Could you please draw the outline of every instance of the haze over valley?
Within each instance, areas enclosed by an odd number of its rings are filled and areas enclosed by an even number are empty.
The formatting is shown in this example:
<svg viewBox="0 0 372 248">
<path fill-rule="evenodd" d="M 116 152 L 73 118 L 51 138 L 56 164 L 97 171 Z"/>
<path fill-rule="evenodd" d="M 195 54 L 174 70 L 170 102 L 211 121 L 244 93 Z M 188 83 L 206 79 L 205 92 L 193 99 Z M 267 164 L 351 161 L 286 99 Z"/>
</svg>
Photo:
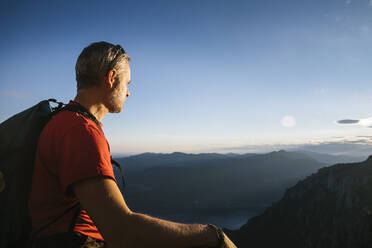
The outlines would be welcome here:
<svg viewBox="0 0 372 248">
<path fill-rule="evenodd" d="M 237 229 L 250 217 L 257 215 L 274 202 L 280 200 L 286 189 L 294 185 L 300 180 L 316 172 L 321 168 L 337 163 L 363 161 L 364 157 L 337 156 L 304 151 L 300 152 L 289 152 L 281 150 L 264 154 L 220 154 L 216 153 L 204 154 L 189 154 L 178 152 L 166 154 L 147 153 L 115 159 L 123 165 L 126 186 L 123 192 L 128 205 L 136 211 L 174 220 L 186 222 L 214 221 L 231 229 Z"/>
</svg>

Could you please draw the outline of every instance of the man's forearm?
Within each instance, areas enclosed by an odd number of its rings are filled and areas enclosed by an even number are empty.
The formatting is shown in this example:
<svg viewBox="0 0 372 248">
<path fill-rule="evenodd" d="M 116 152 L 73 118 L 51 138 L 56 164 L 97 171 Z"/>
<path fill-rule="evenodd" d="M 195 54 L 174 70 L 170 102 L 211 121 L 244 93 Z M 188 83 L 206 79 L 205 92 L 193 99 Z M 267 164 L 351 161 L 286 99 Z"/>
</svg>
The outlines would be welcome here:
<svg viewBox="0 0 372 248">
<path fill-rule="evenodd" d="M 160 247 L 164 248 L 169 247 L 173 248 L 182 247 L 200 247 L 198 246 L 215 247 L 218 243 L 216 231 L 206 225 L 198 224 L 185 224 L 177 223 L 156 218 L 146 215 L 138 213 L 132 213 L 130 217 L 125 220 L 125 224 L 126 228 L 122 228 L 126 231 L 122 235 L 118 235 L 118 240 L 115 240 L 113 244 L 109 243 L 109 247 L 129 247 L 133 248 L 140 247 Z"/>
<path fill-rule="evenodd" d="M 174 248 L 195 247 L 208 246 L 213 247 L 218 244 L 218 239 L 216 231 L 212 228 L 206 225 L 194 224 L 187 225 L 163 220 L 152 217 L 131 211 L 126 204 L 124 199 L 116 184 L 113 180 L 109 179 L 98 178 L 84 181 L 74 186 L 74 192 L 84 208 L 92 219 L 108 244 L 109 247 L 114 248 L 160 247 L 165 248 L 169 247 Z"/>
</svg>

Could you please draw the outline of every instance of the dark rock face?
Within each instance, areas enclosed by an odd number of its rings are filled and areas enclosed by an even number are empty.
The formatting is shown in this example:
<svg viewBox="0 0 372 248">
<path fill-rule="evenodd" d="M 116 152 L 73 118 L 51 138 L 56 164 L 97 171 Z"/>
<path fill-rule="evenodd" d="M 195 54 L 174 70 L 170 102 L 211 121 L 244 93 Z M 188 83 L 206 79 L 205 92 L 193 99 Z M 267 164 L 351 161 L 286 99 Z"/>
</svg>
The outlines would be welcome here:
<svg viewBox="0 0 372 248">
<path fill-rule="evenodd" d="M 228 232 L 233 240 L 241 247 L 258 247 L 263 248 L 267 247 L 306 248 L 366 248 L 372 247 L 372 155 L 367 160 L 361 163 L 347 164 L 340 164 L 321 169 L 316 173 L 299 182 L 293 187 L 287 190 L 283 198 L 265 211 L 262 215 L 250 219 L 240 230 Z"/>
</svg>

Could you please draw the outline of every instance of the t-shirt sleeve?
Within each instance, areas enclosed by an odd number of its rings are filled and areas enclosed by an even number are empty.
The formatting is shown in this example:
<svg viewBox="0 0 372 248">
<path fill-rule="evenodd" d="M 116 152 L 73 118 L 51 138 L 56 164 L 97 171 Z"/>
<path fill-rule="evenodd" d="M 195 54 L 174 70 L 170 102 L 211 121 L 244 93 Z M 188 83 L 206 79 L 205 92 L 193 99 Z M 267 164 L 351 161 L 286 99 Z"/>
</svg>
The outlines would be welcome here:
<svg viewBox="0 0 372 248">
<path fill-rule="evenodd" d="M 58 167 L 59 173 L 59 179 L 64 193 L 69 195 L 72 193 L 69 188 L 72 184 L 86 179 L 98 177 L 107 177 L 116 181 L 114 175 L 110 157 L 109 147 L 106 139 L 102 132 L 96 127 L 94 127 L 88 124 L 85 124 L 72 127 L 63 137 L 58 146 L 58 159 L 59 163 Z"/>
</svg>

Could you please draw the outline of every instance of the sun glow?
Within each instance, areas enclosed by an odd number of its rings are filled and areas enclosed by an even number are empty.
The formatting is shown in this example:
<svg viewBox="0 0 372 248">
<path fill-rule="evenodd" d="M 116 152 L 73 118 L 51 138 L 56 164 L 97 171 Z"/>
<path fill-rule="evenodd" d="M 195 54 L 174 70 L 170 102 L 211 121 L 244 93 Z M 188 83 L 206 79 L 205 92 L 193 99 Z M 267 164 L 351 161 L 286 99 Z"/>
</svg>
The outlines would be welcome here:
<svg viewBox="0 0 372 248">
<path fill-rule="evenodd" d="M 296 125 L 296 121 L 295 117 L 294 117 L 290 115 L 286 115 L 288 116 L 284 116 L 281 120 L 281 123 L 283 127 L 288 127 L 286 128 L 294 127 Z"/>
<path fill-rule="evenodd" d="M 360 118 L 359 123 L 361 126 L 372 127 L 372 117 L 369 118 L 361 119 Z"/>
</svg>

